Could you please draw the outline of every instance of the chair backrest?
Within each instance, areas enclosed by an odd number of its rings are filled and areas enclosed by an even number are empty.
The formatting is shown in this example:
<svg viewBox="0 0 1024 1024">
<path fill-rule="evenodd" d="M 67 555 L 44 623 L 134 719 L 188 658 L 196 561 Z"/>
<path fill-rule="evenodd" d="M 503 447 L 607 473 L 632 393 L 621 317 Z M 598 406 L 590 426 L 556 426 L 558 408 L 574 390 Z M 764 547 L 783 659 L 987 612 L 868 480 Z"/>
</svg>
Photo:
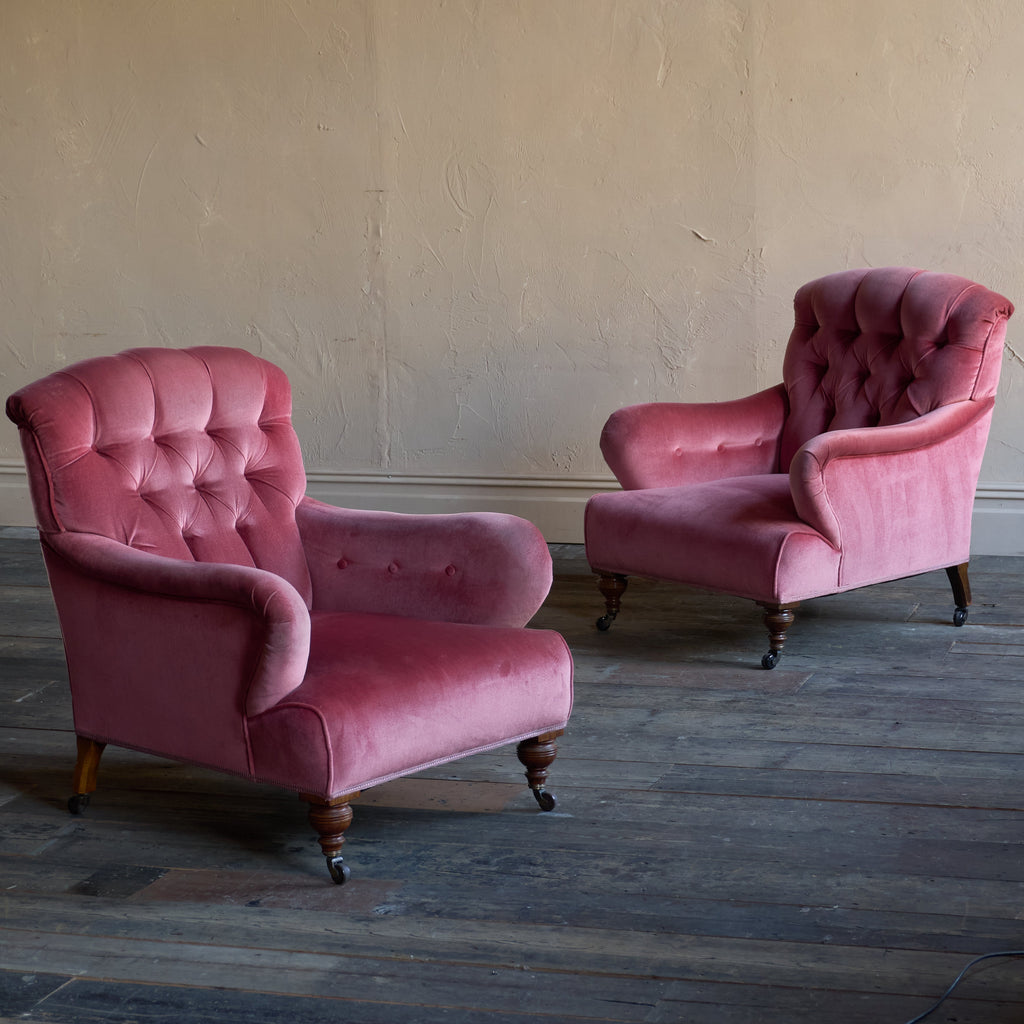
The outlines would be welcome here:
<svg viewBox="0 0 1024 1024">
<path fill-rule="evenodd" d="M 843 271 L 807 283 L 795 294 L 795 323 L 784 359 L 783 378 L 790 406 L 780 448 L 780 470 L 786 472 L 796 451 L 811 438 L 828 430 L 903 423 L 949 403 L 993 397 L 998 383 L 1007 320 L 1014 310 L 1008 299 L 964 278 L 901 267 Z"/>
<path fill-rule="evenodd" d="M 22 388 L 7 400 L 7 414 L 19 427 L 38 526 L 42 534 L 65 531 L 104 535 L 140 550 L 180 559 L 254 566 L 286 578 L 310 604 L 310 580 L 295 521 L 295 507 L 305 493 L 305 476 L 299 443 L 291 425 L 291 394 L 288 379 L 279 368 L 245 351 L 225 346 L 184 349 L 138 349 L 78 363 Z"/>
</svg>

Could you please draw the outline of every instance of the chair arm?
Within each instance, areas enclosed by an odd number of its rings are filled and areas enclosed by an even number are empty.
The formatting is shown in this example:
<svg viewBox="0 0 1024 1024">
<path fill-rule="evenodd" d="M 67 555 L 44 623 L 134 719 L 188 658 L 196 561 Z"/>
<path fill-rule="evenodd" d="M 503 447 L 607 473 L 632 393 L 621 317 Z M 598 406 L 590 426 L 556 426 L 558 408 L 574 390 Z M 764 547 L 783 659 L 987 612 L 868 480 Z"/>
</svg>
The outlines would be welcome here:
<svg viewBox="0 0 1024 1024">
<path fill-rule="evenodd" d="M 646 403 L 622 408 L 613 413 L 603 428 L 600 444 L 605 460 L 623 487 L 633 489 L 691 484 L 730 477 L 777 472 L 780 439 L 788 404 L 782 384 L 743 398 L 715 403 Z"/>
<path fill-rule="evenodd" d="M 944 550 L 961 552 L 952 556 L 966 560 L 974 493 L 995 400 L 990 398 L 947 405 L 903 424 L 829 431 L 812 438 L 797 451 L 790 466 L 791 490 L 798 515 L 849 557 L 899 564 L 915 562 L 915 550 L 938 566 L 945 563 Z"/>
<path fill-rule="evenodd" d="M 418 515 L 337 508 L 306 497 L 296 509 L 296 517 L 312 580 L 314 610 L 375 612 L 442 621 L 513 626 L 525 626 L 542 604 L 552 584 L 551 556 L 541 532 L 530 522 L 509 514 L 481 513 Z"/>
<path fill-rule="evenodd" d="M 224 713 L 256 715 L 274 705 L 303 681 L 309 649 L 310 619 L 305 603 L 291 584 L 275 574 L 249 566 L 185 561 L 144 552 L 103 536 L 73 533 L 46 533 L 41 538 L 66 643 L 73 688 L 78 667 L 97 674 L 130 676 L 139 687 L 172 686 L 175 702 L 191 705 L 193 716 L 203 716 L 213 704 L 221 703 Z"/>
</svg>

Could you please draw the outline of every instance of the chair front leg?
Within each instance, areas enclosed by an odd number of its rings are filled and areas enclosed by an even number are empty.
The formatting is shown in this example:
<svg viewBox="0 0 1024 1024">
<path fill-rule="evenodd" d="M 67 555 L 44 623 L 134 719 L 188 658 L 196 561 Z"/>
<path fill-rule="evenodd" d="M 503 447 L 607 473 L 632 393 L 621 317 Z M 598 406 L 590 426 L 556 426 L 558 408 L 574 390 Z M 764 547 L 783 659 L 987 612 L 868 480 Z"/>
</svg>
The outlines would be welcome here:
<svg viewBox="0 0 1024 1024">
<path fill-rule="evenodd" d="M 764 610 L 764 621 L 769 633 L 769 651 L 763 656 L 761 664 L 764 669 L 773 669 L 777 664 L 785 643 L 787 630 L 794 620 L 794 610 L 799 606 L 799 602 L 783 605 L 771 604 L 760 602 L 761 606 Z"/>
<path fill-rule="evenodd" d="M 547 770 L 557 755 L 557 745 L 555 741 L 565 730 L 553 731 L 518 743 L 517 756 L 526 769 L 526 779 L 542 811 L 552 811 L 557 803 L 554 794 L 547 792 L 544 788 L 547 777 Z"/>
<path fill-rule="evenodd" d="M 959 627 L 965 623 L 968 615 L 968 607 L 971 603 L 971 592 L 968 574 L 968 562 L 946 568 L 946 572 L 952 588 L 955 605 L 955 609 L 953 617 L 953 625 Z"/>
<path fill-rule="evenodd" d="M 332 879 L 337 884 L 344 884 L 350 876 L 350 868 L 344 864 L 340 851 L 345 841 L 344 833 L 354 817 L 349 802 L 358 797 L 360 793 L 356 792 L 328 801 L 314 795 L 302 794 L 302 799 L 309 803 L 308 820 L 318 835 L 321 848 L 327 860 L 328 869 Z"/>
<path fill-rule="evenodd" d="M 97 787 L 97 776 L 99 763 L 106 744 L 86 737 L 77 736 L 77 759 L 72 781 L 73 794 L 68 801 L 69 812 L 76 815 L 83 813 L 90 801 L 90 795 Z"/>
<path fill-rule="evenodd" d="M 616 617 L 620 609 L 621 598 L 628 585 L 628 579 L 625 575 L 600 572 L 598 582 L 599 589 L 605 600 L 606 613 L 596 621 L 597 630 L 607 631 Z"/>
</svg>

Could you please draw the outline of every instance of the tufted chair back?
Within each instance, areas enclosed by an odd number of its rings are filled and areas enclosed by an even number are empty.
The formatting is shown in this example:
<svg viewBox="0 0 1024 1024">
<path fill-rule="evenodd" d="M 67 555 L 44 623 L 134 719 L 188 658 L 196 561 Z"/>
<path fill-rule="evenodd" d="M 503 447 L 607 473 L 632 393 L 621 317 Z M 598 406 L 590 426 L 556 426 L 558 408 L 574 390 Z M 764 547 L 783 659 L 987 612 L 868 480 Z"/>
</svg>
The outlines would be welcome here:
<svg viewBox="0 0 1024 1024">
<path fill-rule="evenodd" d="M 310 578 L 295 522 L 295 509 L 306 488 L 300 446 L 291 425 L 291 397 L 288 379 L 277 367 L 242 350 L 222 346 L 185 349 L 139 349 L 87 361 L 26 386 L 8 399 L 8 413 L 19 427 L 40 532 L 79 532 L 106 536 L 143 551 L 179 559 L 253 566 L 273 572 L 289 581 L 310 606 Z"/>
<path fill-rule="evenodd" d="M 795 452 L 812 437 L 830 430 L 904 423 L 949 403 L 995 396 L 1007 321 L 1014 308 L 1005 298 L 961 277 L 898 267 L 844 271 L 807 283 L 795 295 L 795 323 L 784 360 L 783 377 L 789 405 L 780 451 L 780 471 L 787 472 Z"/>
</svg>

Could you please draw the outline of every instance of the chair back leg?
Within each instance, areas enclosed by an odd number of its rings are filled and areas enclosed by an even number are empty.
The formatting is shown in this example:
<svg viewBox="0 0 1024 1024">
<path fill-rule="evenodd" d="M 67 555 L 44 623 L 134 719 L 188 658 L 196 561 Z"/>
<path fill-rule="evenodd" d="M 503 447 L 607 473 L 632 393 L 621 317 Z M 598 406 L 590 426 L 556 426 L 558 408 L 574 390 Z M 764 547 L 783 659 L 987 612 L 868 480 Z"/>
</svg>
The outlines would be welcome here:
<svg viewBox="0 0 1024 1024">
<path fill-rule="evenodd" d="M 946 572 L 952 588 L 955 605 L 953 624 L 959 627 L 965 623 L 968 613 L 968 607 L 971 603 L 971 592 L 968 575 L 968 562 L 946 568 Z"/>
<path fill-rule="evenodd" d="M 73 792 L 67 803 L 70 813 L 77 815 L 83 813 L 90 801 L 90 795 L 97 787 L 98 766 L 106 744 L 81 736 L 77 736 L 77 762 L 73 773 L 72 786 Z"/>
</svg>

